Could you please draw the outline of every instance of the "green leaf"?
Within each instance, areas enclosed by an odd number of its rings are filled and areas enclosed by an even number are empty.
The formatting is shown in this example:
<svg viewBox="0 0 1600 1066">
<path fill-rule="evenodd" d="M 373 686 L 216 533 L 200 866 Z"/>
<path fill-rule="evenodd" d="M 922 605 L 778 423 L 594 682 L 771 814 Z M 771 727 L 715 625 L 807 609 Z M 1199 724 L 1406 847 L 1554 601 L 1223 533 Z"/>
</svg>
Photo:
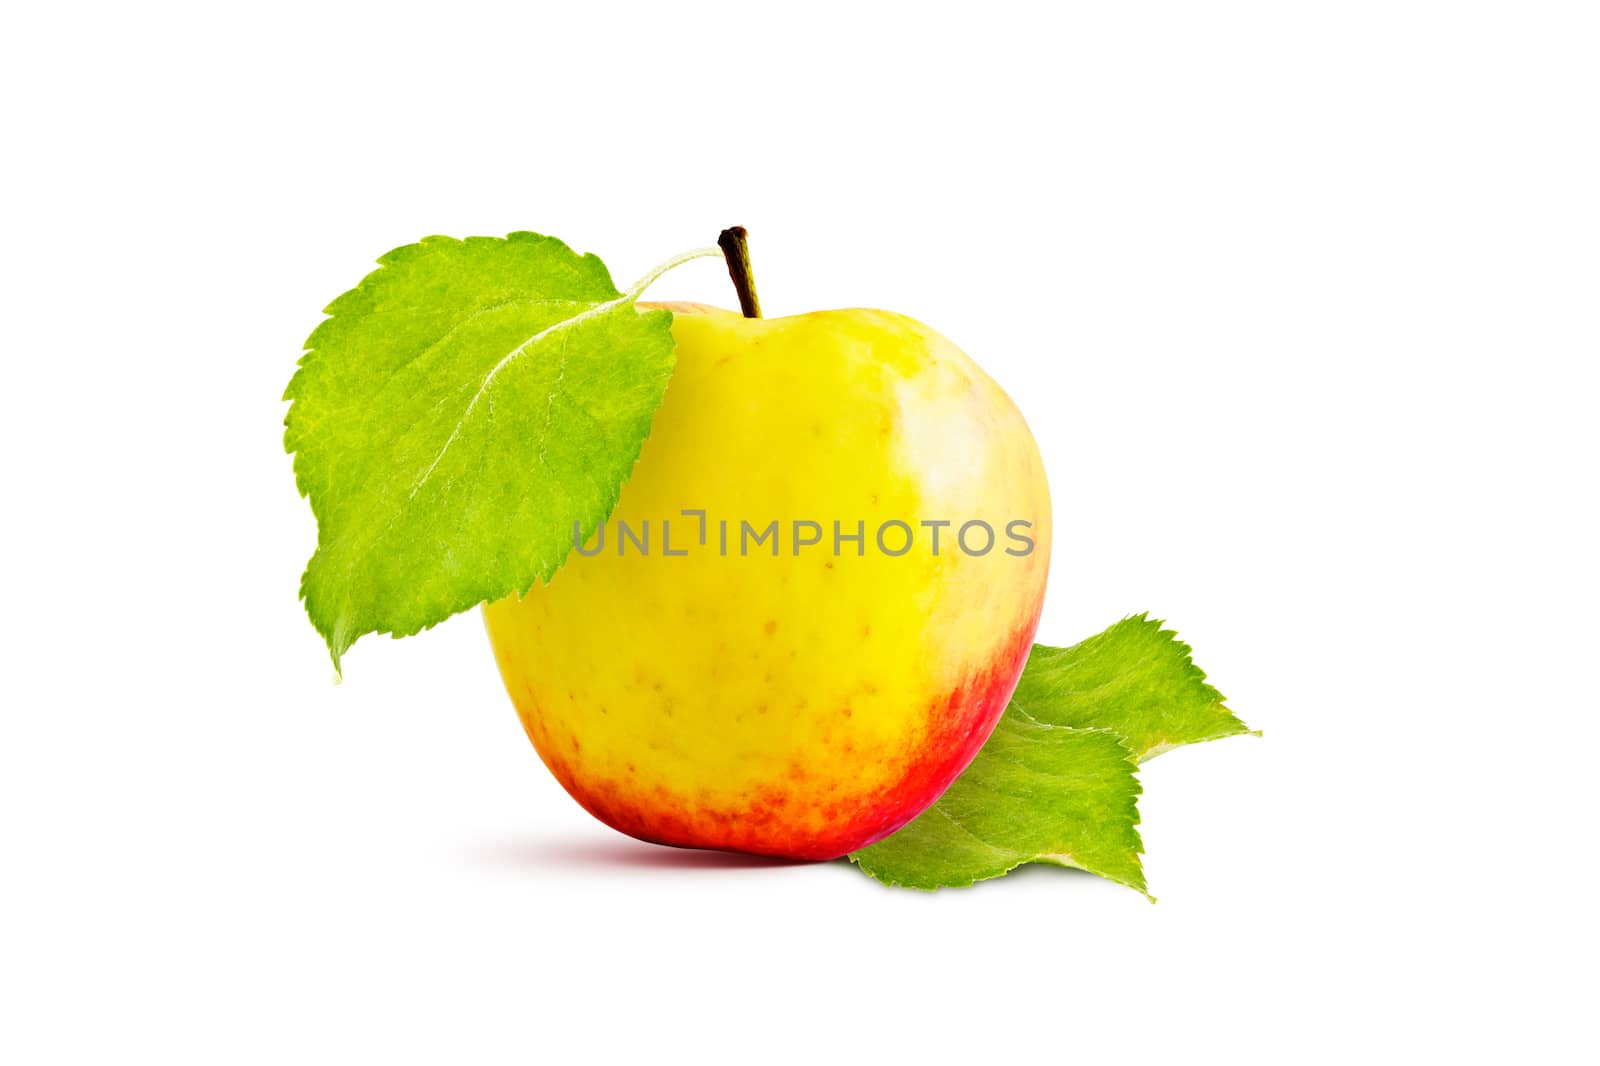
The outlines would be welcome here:
<svg viewBox="0 0 1600 1066">
<path fill-rule="evenodd" d="M 609 515 L 642 447 L 674 366 L 670 312 L 636 308 L 637 289 L 621 294 L 598 257 L 578 255 L 554 238 L 519 231 L 503 239 L 431 237 L 385 254 L 378 269 L 328 307 L 287 390 L 286 449 L 295 454 L 295 476 L 318 521 L 318 545 L 301 582 L 301 596 L 335 663 L 363 633 L 412 634 L 483 602 L 520 592 L 553 575 L 573 546 L 575 521 L 585 539 Z"/>
<path fill-rule="evenodd" d="M 1069 648 L 1034 646 L 1011 703 L 1041 722 L 1083 728 L 1104 728 L 1118 733 L 1140 762 L 1175 747 L 1250 732 L 1224 704 L 1222 695 L 1206 681 L 1204 672 L 1191 661 L 1192 649 L 1143 613 L 1121 621 L 1097 635 Z"/>
<path fill-rule="evenodd" d="M 1122 621 L 1096 636 L 1065 650 L 1035 644 L 1009 707 L 975 760 L 935 804 L 893 835 L 849 856 L 867 874 L 887 884 L 926 889 L 967 886 L 1031 862 L 1078 867 L 1148 894 L 1139 858 L 1136 763 L 1175 746 L 1248 732 L 1192 662 L 1189 647 L 1142 614 Z"/>
<path fill-rule="evenodd" d="M 1001 875 L 1025 863 L 1035 862 L 1080 868 L 1145 892 L 1136 803 L 1140 791 L 1133 756 L 1113 732 L 1057 726 L 1031 720 L 1012 704 L 973 763 L 933 806 L 893 835 L 849 856 L 867 874 L 886 884 L 923 889 L 964 886 Z"/>
</svg>

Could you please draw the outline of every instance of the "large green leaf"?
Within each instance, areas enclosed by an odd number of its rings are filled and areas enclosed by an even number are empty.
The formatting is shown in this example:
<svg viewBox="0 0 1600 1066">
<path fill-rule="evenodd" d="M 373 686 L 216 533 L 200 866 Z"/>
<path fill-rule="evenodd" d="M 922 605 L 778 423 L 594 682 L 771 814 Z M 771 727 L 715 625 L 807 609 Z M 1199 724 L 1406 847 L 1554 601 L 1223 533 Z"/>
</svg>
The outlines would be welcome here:
<svg viewBox="0 0 1600 1066">
<path fill-rule="evenodd" d="M 502 238 L 429 238 L 387 253 L 378 269 L 328 307 L 287 390 L 286 448 L 294 453 L 297 484 L 318 518 L 318 546 L 303 577 L 301 595 L 335 662 L 364 633 L 412 634 L 477 604 L 527 589 L 556 571 L 573 547 L 575 522 L 582 540 L 608 516 L 639 454 L 674 365 L 669 312 L 638 310 L 633 293 L 619 293 L 598 257 L 578 255 L 558 240 L 528 232 Z"/>
</svg>

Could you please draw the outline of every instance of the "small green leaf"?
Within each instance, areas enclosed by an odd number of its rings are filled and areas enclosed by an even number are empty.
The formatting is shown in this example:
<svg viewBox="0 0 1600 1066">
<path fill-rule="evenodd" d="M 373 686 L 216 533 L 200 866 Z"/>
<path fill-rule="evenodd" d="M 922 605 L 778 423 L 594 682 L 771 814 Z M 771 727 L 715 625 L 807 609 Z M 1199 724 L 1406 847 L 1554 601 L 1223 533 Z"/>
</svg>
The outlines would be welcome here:
<svg viewBox="0 0 1600 1066">
<path fill-rule="evenodd" d="M 1189 647 L 1142 614 L 1122 621 L 1100 634 L 1065 650 L 1035 644 L 1014 696 L 995 731 L 966 770 L 935 804 L 893 835 L 849 856 L 868 874 L 884 883 L 924 889 L 967 886 L 1031 862 L 1078 867 L 1148 894 L 1139 858 L 1136 763 L 1173 747 L 1248 732 L 1192 662 Z"/>
<path fill-rule="evenodd" d="M 576 522 L 584 539 L 608 516 L 641 450 L 674 364 L 669 311 L 639 311 L 635 292 L 619 293 L 598 257 L 578 255 L 557 239 L 523 232 L 502 239 L 430 237 L 386 254 L 375 271 L 328 307 L 288 388 L 285 444 L 318 523 L 318 545 L 302 580 L 301 595 L 336 664 L 363 633 L 412 634 L 480 603 L 523 591 L 554 573 L 571 550 Z"/>
<path fill-rule="evenodd" d="M 1079 868 L 1145 892 L 1136 804 L 1140 790 L 1131 753 L 1112 732 L 1049 725 L 1029 719 L 1012 704 L 973 763 L 933 806 L 893 835 L 850 856 L 867 874 L 887 884 L 922 889 L 965 886 L 1001 875 L 1025 863 L 1038 862 Z"/>
<path fill-rule="evenodd" d="M 1140 762 L 1176 747 L 1250 732 L 1224 705 L 1222 695 L 1206 681 L 1204 672 L 1192 662 L 1190 647 L 1145 614 L 1123 619 L 1098 635 L 1066 649 L 1035 644 L 1011 703 L 1041 722 L 1083 728 L 1104 728 L 1118 733 Z"/>
</svg>

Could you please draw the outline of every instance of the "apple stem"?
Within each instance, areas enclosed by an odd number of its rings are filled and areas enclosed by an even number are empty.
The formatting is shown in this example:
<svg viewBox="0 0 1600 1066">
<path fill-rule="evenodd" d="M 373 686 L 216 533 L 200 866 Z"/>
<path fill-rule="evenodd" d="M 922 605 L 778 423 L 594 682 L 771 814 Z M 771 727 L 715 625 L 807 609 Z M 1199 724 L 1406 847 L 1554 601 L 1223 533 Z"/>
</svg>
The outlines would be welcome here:
<svg viewBox="0 0 1600 1066">
<path fill-rule="evenodd" d="M 752 274 L 746 230 L 740 225 L 722 230 L 717 243 L 721 249 L 738 296 L 742 313 L 747 318 L 761 318 L 761 313 Z"/>
</svg>

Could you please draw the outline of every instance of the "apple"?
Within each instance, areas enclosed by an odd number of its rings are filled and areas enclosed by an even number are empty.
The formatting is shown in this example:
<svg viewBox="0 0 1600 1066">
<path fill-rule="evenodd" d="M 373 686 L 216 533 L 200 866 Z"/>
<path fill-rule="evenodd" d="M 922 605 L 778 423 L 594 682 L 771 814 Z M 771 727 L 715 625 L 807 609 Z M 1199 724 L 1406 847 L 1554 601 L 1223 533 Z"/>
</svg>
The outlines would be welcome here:
<svg viewBox="0 0 1600 1066">
<path fill-rule="evenodd" d="M 764 320 L 700 305 L 672 304 L 677 367 L 642 453 L 611 517 L 547 583 L 483 608 L 502 678 L 534 747 L 564 788 L 595 817 L 626 834 L 664 844 L 819 860 L 838 857 L 890 834 L 935 801 L 982 747 L 1007 703 L 1028 655 L 1041 610 L 1050 555 L 1050 506 L 1042 458 L 1021 414 L 1005 393 L 954 344 L 907 316 L 857 308 Z"/>
</svg>

